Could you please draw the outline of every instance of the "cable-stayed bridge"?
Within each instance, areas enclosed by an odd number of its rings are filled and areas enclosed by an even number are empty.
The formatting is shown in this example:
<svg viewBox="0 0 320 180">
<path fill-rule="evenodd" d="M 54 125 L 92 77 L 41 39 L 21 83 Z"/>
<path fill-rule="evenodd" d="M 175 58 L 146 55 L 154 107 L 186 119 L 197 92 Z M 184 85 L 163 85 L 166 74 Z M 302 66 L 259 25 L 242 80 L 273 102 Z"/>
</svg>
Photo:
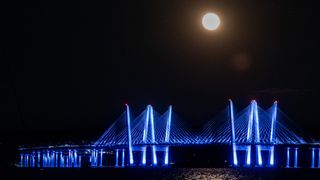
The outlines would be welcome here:
<svg viewBox="0 0 320 180">
<path fill-rule="evenodd" d="M 134 118 L 130 112 L 129 106 L 126 106 L 126 110 L 105 132 L 95 143 L 96 146 L 110 146 L 125 145 L 129 143 L 128 138 L 131 138 L 132 145 L 138 145 L 151 144 L 159 145 L 164 144 L 168 145 L 213 144 L 229 144 L 233 143 L 246 144 L 307 144 L 306 140 L 303 139 L 302 134 L 297 128 L 292 127 L 288 127 L 288 123 L 285 123 L 286 117 L 278 107 L 276 101 L 273 106 L 266 110 L 259 107 L 255 101 L 252 101 L 251 104 L 239 112 L 234 112 L 231 100 L 229 105 L 224 111 L 204 125 L 203 129 L 197 132 L 188 129 L 185 123 L 178 118 L 172 110 L 171 105 L 166 112 L 161 114 L 155 111 L 150 104 L 141 114 Z M 131 134 L 128 134 L 128 123 L 130 123 Z"/>
<path fill-rule="evenodd" d="M 177 146 L 210 145 L 226 145 L 231 147 L 232 162 L 232 166 L 246 166 L 250 167 L 255 166 L 275 166 L 276 162 L 276 156 L 286 159 L 282 167 L 299 167 L 299 154 L 302 146 L 308 146 L 311 156 L 309 166 L 313 168 L 317 167 L 320 168 L 320 152 L 319 143 L 308 137 L 303 134 L 278 107 L 277 101 L 269 109 L 262 109 L 254 99 L 248 106 L 238 112 L 230 99 L 228 105 L 224 110 L 211 120 L 204 124 L 202 128 L 196 131 L 192 128 L 189 128 L 174 112 L 172 106 L 169 106 L 167 111 L 162 114 L 155 111 L 151 105 L 148 105 L 144 111 L 134 118 L 128 104 L 125 110 L 116 121 L 112 123 L 97 141 L 90 145 L 91 149 L 88 151 L 90 155 L 89 160 L 92 167 L 97 167 L 102 166 L 105 159 L 104 155 L 107 149 L 114 151 L 114 164 L 116 167 L 127 166 L 144 166 L 149 165 L 153 166 L 162 165 L 167 166 L 170 162 L 170 148 Z M 75 162 L 76 150 L 70 152 L 70 147 L 67 155 L 60 155 L 60 162 L 71 161 Z M 38 161 L 42 162 L 47 159 L 56 161 L 57 156 L 53 155 L 46 151 L 46 153 L 40 153 L 43 157 L 38 157 Z M 26 159 L 24 154 L 22 158 L 22 163 Z M 279 146 L 283 148 L 274 148 Z M 34 158 L 35 155 L 29 155 Z M 79 165 L 79 161 L 75 164 Z M 280 152 L 280 149 L 285 152 Z"/>
</svg>

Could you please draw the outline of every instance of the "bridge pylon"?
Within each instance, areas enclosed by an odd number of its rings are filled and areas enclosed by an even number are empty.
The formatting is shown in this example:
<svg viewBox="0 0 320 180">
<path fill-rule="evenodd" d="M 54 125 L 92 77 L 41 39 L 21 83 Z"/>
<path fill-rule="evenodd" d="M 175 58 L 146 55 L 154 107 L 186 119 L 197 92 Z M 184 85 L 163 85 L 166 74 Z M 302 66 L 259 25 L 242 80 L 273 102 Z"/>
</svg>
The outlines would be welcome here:
<svg viewBox="0 0 320 180">
<path fill-rule="evenodd" d="M 272 112 L 270 122 L 269 142 L 261 142 L 260 126 L 258 106 L 256 101 L 254 100 L 251 101 L 248 111 L 248 115 L 246 133 L 246 139 L 241 142 L 237 139 L 237 134 L 241 133 L 235 126 L 237 119 L 235 119 L 233 103 L 229 98 L 229 114 L 231 130 L 231 138 L 232 150 L 233 166 L 243 166 L 248 167 L 252 166 L 253 159 L 255 162 L 254 166 L 274 166 L 275 162 L 274 154 L 276 141 L 275 134 L 276 123 L 277 115 L 277 101 L 275 101 L 272 107 Z M 240 151 L 245 151 L 245 157 L 244 161 L 239 161 L 239 155 L 238 155 Z M 256 155 L 255 158 L 252 158 L 252 154 L 254 151 Z M 263 158 L 263 155 L 267 155 L 269 158 Z M 263 159 L 268 159 L 267 162 L 263 162 Z M 266 150 L 269 153 L 261 153 Z M 240 162 L 245 162 L 241 164 Z"/>
</svg>

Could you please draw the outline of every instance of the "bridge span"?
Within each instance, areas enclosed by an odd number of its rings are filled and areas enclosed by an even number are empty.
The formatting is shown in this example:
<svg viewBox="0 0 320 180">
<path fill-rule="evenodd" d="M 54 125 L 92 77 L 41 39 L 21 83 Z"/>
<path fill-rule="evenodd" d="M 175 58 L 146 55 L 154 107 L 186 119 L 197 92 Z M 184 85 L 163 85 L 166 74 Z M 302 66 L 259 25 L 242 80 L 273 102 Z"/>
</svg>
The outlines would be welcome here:
<svg viewBox="0 0 320 180">
<path fill-rule="evenodd" d="M 230 165 L 234 167 L 279 167 L 294 168 L 303 167 L 320 168 L 320 149 L 319 142 L 309 137 L 304 136 L 303 132 L 291 122 L 289 118 L 280 110 L 276 101 L 267 109 L 262 109 L 254 99 L 248 106 L 240 110 L 234 107 L 232 100 L 229 100 L 228 106 L 220 113 L 205 124 L 198 130 L 188 127 L 174 112 L 172 106 L 169 106 L 167 111 L 162 114 L 155 111 L 151 105 L 148 105 L 144 111 L 135 117 L 127 104 L 125 110 L 116 121 L 114 121 L 101 137 L 92 144 L 80 147 L 74 147 L 32 148 L 20 148 L 20 165 L 24 167 L 82 167 L 81 157 L 86 158 L 90 167 L 103 167 L 109 162 L 109 166 L 117 167 L 134 166 L 169 166 L 172 162 L 170 157 L 175 155 L 169 149 L 181 146 L 202 146 L 221 145 L 230 147 Z M 301 158 L 300 154 L 307 157 Z"/>
</svg>

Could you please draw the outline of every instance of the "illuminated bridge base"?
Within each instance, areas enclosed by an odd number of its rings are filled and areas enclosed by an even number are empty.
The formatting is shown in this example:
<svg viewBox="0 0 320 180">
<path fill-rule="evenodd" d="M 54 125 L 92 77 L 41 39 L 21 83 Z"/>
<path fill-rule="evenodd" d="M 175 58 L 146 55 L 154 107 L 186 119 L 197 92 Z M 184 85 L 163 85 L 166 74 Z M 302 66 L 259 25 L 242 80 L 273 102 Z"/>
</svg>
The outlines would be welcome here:
<svg viewBox="0 0 320 180">
<path fill-rule="evenodd" d="M 93 167 L 91 168 L 100 167 L 116 167 L 139 166 L 153 166 L 158 167 L 165 166 L 169 166 L 170 154 L 169 150 L 170 150 L 169 146 L 154 146 L 144 145 L 146 146 L 132 147 L 133 163 L 130 163 L 129 152 L 127 148 L 121 147 L 113 149 L 107 148 L 78 147 L 60 148 L 39 148 L 21 149 L 19 156 L 19 167 L 38 168 L 70 168 Z"/>
<path fill-rule="evenodd" d="M 309 146 L 260 146 L 261 158 L 261 164 L 259 164 L 258 149 L 258 145 L 240 145 L 236 146 L 237 160 L 238 164 L 234 165 L 233 152 L 232 147 L 228 145 L 222 146 L 214 146 L 200 145 L 198 146 L 156 146 L 156 152 L 157 164 L 154 163 L 153 150 L 154 146 L 141 146 L 132 148 L 134 164 L 130 164 L 129 156 L 129 152 L 127 148 L 121 147 L 113 149 L 107 148 L 80 147 L 56 148 L 42 148 L 26 149 L 20 150 L 20 154 L 18 160 L 19 167 L 30 168 L 81 168 L 85 167 L 98 168 L 117 167 L 115 168 L 130 167 L 253 167 L 276 168 L 320 168 L 320 148 Z"/>
<path fill-rule="evenodd" d="M 301 131 L 287 122 L 287 117 L 278 107 L 277 101 L 268 109 L 261 108 L 256 101 L 252 100 L 248 106 L 241 110 L 234 108 L 233 103 L 230 99 L 229 104 L 223 111 L 197 131 L 187 126 L 173 111 L 171 106 L 162 114 L 155 111 L 149 104 L 144 111 L 135 117 L 127 104 L 125 110 L 117 120 L 113 122 L 95 142 L 86 146 L 56 146 L 20 149 L 19 167 L 57 167 L 61 168 L 98 167 L 142 167 L 146 166 L 159 167 L 167 166 L 188 167 L 269 167 L 298 168 L 302 167 L 315 168 L 320 168 L 320 142 L 312 138 L 302 137 Z"/>
</svg>

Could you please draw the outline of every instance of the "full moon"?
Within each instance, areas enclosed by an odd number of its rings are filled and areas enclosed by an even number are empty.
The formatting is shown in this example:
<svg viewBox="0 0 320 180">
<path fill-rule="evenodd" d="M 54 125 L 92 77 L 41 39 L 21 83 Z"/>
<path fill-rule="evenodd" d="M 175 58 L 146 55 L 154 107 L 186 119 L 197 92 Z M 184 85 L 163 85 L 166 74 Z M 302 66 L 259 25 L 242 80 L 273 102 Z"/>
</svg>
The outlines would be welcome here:
<svg viewBox="0 0 320 180">
<path fill-rule="evenodd" d="M 219 27 L 220 23 L 220 19 L 219 19 L 218 15 L 217 15 L 214 13 L 208 13 L 204 15 L 202 19 L 202 25 L 203 25 L 205 29 L 210 30 L 210 31 L 215 30 Z"/>
</svg>

